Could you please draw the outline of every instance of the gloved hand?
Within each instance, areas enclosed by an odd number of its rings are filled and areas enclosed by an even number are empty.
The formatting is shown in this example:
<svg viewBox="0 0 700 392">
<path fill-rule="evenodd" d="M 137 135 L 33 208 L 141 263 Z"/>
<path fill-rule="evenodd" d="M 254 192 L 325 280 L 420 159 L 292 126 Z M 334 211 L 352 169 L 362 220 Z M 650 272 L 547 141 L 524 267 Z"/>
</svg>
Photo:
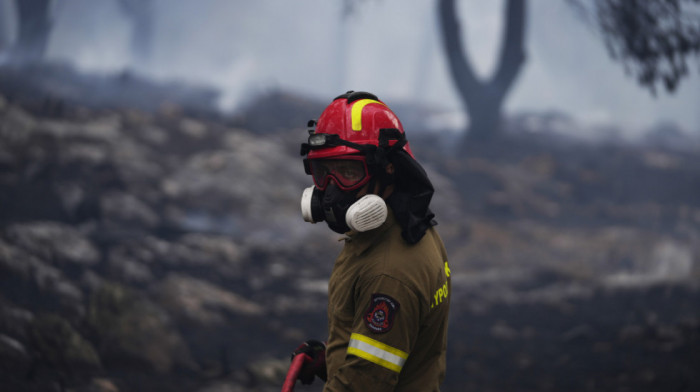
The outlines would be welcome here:
<svg viewBox="0 0 700 392">
<path fill-rule="evenodd" d="M 312 384 L 316 375 L 325 382 L 327 378 L 325 355 L 325 351 L 326 347 L 325 343 L 320 341 L 311 339 L 300 345 L 292 354 L 292 359 L 299 354 L 308 356 L 311 359 L 305 363 L 299 374 L 298 379 L 305 385 Z"/>
</svg>

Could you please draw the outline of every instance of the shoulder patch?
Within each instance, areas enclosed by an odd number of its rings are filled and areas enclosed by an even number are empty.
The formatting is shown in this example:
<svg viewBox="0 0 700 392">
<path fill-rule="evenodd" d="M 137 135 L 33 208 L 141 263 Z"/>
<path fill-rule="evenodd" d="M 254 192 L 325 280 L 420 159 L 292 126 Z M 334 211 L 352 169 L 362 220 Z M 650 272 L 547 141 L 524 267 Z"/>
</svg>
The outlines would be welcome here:
<svg viewBox="0 0 700 392">
<path fill-rule="evenodd" d="M 365 325 L 374 333 L 384 333 L 389 331 L 393 326 L 394 318 L 400 306 L 399 302 L 387 295 L 378 293 L 374 293 L 372 297 L 369 307 L 364 316 Z"/>
</svg>

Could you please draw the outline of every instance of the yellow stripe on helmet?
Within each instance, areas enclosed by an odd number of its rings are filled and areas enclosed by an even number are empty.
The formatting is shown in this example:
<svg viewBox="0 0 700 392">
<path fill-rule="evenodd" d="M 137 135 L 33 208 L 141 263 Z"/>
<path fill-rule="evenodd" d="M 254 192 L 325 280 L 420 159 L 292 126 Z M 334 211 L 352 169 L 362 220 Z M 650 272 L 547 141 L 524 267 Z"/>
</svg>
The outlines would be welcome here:
<svg viewBox="0 0 700 392">
<path fill-rule="evenodd" d="M 368 99 L 362 99 L 354 102 L 353 106 L 351 110 L 352 128 L 353 131 L 362 131 L 362 111 L 365 106 L 372 103 L 376 103 L 384 105 L 383 103 L 376 100 Z"/>
</svg>

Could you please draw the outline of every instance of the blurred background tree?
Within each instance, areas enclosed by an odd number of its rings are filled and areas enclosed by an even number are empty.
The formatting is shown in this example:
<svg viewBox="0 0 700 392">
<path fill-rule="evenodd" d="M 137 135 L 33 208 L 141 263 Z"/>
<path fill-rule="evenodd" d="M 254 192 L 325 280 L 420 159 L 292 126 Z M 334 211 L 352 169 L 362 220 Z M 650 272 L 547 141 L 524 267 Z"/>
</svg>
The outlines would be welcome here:
<svg viewBox="0 0 700 392">
<path fill-rule="evenodd" d="M 673 92 L 682 78 L 688 74 L 687 59 L 700 54 L 700 0 L 598 0 L 594 2 L 570 1 L 583 19 L 597 28 L 612 58 L 621 63 L 627 72 L 635 77 L 640 85 L 654 92 L 656 84 L 661 82 L 669 93 Z M 501 116 L 504 103 L 526 60 L 525 45 L 527 0 L 507 0 L 504 9 L 504 31 L 499 58 L 492 76 L 487 80 L 480 80 L 476 75 L 464 44 L 457 14 L 455 0 L 438 0 L 438 6 L 443 45 L 453 81 L 469 119 L 469 123 L 463 143 L 497 139 L 501 134 Z"/>
<path fill-rule="evenodd" d="M 54 7 L 61 7 L 62 0 L 22 0 L 13 2 L 14 10 L 17 20 L 17 37 L 9 52 L 8 58 L 12 61 L 20 63 L 35 63 L 44 61 L 48 45 L 53 29 L 53 21 Z M 135 64 L 148 64 L 153 51 L 153 41 L 155 17 L 154 5 L 152 0 L 115 0 L 116 5 L 129 22 L 132 30 L 130 45 L 131 54 Z M 12 6 L 4 11 L 11 10 Z"/>
<path fill-rule="evenodd" d="M 455 0 L 439 0 L 439 16 L 444 48 L 453 81 L 470 121 L 466 140 L 487 140 L 497 138 L 500 133 L 500 121 L 503 104 L 526 59 L 524 44 L 527 0 L 507 0 L 505 8 L 504 36 L 499 58 L 494 75 L 488 80 L 478 80 L 461 39 L 461 32 L 455 9 Z"/>
<path fill-rule="evenodd" d="M 15 2 L 18 21 L 18 34 L 16 42 L 10 49 L 10 58 L 19 61 L 35 62 L 43 60 L 46 51 L 52 28 L 51 12 L 51 0 L 23 0 Z"/>
<path fill-rule="evenodd" d="M 572 4 L 581 11 L 582 15 L 587 22 L 593 24 L 599 31 L 611 57 L 623 64 L 627 73 L 635 77 L 640 85 L 655 94 L 657 84 L 661 84 L 670 93 L 674 92 L 680 81 L 688 75 L 688 59 L 700 53 L 700 0 L 596 0 L 591 8 L 590 3 L 577 0 L 571 0 Z"/>
</svg>

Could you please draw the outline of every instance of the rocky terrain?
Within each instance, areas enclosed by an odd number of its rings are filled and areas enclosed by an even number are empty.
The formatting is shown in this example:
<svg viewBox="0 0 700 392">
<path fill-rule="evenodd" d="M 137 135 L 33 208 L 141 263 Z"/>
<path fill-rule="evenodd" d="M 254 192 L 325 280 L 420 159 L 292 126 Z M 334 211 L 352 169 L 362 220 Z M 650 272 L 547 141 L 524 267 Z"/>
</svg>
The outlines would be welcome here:
<svg viewBox="0 0 700 392">
<path fill-rule="evenodd" d="M 325 289 L 332 262 L 341 245 L 325 226 L 303 223 L 298 209 L 302 189 L 310 184 L 297 155 L 306 120 L 317 116 L 325 104 L 284 92 L 263 96 L 236 116 L 223 116 L 189 104 L 188 94 L 151 86 L 145 103 L 130 107 L 127 101 L 79 100 L 89 84 L 45 94 L 44 85 L 18 82 L 22 75 L 13 70 L 1 73 L 0 98 L 0 385 L 7 391 L 278 391 L 289 362 L 289 352 L 306 338 L 325 336 Z M 466 151 L 445 153 L 432 134 L 415 132 L 406 124 L 414 152 L 425 165 L 437 189 L 433 205 L 450 255 L 453 283 L 448 370 L 443 391 L 600 391 L 691 391 L 700 389 L 700 155 L 697 140 L 657 139 L 657 144 L 586 143 L 513 126 L 509 138 L 497 143 L 475 144 Z M 144 85 L 136 83 L 120 95 L 139 94 Z M 317 384 L 298 391 L 321 390 Z M 211 97 L 198 89 L 195 97 Z"/>
</svg>

